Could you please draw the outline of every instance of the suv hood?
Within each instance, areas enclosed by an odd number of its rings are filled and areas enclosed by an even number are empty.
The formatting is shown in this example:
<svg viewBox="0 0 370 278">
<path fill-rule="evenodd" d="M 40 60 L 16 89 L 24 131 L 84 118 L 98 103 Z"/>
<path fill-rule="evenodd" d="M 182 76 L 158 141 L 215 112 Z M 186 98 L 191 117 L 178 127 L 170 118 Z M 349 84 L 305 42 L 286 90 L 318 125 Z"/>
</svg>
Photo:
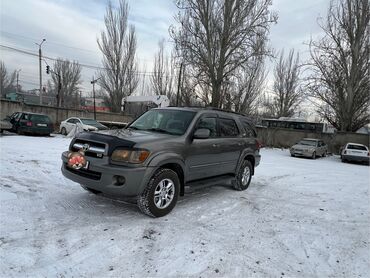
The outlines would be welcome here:
<svg viewBox="0 0 370 278">
<path fill-rule="evenodd" d="M 71 143 L 70 148 L 71 149 L 74 143 L 77 142 L 83 143 L 87 141 L 90 142 L 94 142 L 98 144 L 104 144 L 108 146 L 108 155 L 111 155 L 114 150 L 118 147 L 132 148 L 138 143 L 144 143 L 149 142 L 162 141 L 175 135 L 164 134 L 155 132 L 143 131 L 133 131 L 125 129 L 118 129 L 116 130 L 95 131 L 89 132 L 84 132 L 78 133 Z"/>
<path fill-rule="evenodd" d="M 163 140 L 177 135 L 173 135 L 157 132 L 150 131 L 136 130 L 120 129 L 116 129 L 114 130 L 106 130 L 94 132 L 92 133 L 101 134 L 102 134 L 110 136 L 114 136 L 120 139 L 128 140 L 137 143 L 154 142 L 152 141 Z"/>
</svg>

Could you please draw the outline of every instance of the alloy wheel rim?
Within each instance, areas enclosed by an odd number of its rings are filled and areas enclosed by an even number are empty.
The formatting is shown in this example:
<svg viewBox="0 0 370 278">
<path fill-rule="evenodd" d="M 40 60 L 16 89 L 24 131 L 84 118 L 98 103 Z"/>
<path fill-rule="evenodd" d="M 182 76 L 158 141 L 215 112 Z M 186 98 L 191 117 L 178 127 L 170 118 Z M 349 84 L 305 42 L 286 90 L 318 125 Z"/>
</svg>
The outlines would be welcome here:
<svg viewBox="0 0 370 278">
<path fill-rule="evenodd" d="M 154 192 L 154 203 L 156 207 L 160 209 L 164 209 L 168 207 L 171 203 L 175 195 L 175 188 L 174 183 L 172 180 L 168 179 L 162 179 L 157 185 Z"/>
<path fill-rule="evenodd" d="M 242 179 L 241 180 L 243 186 L 247 185 L 248 182 L 250 177 L 250 170 L 248 166 L 246 166 L 243 171 L 242 175 Z"/>
</svg>

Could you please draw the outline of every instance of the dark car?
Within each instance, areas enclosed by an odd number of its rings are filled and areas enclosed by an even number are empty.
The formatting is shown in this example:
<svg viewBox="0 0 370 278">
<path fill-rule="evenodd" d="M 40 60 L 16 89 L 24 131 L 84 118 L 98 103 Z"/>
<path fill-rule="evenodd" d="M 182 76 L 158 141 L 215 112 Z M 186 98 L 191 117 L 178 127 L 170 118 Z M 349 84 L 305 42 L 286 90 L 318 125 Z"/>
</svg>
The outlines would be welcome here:
<svg viewBox="0 0 370 278">
<path fill-rule="evenodd" d="M 9 120 L 12 125 L 12 131 L 13 131 L 19 134 L 27 134 L 46 135 L 50 135 L 54 130 L 54 126 L 50 119 L 47 115 L 28 112 L 15 112 L 10 116 Z"/>
<path fill-rule="evenodd" d="M 179 195 L 184 195 L 184 186 L 199 186 L 230 183 L 237 190 L 244 190 L 248 188 L 256 167 L 260 161 L 260 145 L 256 138 L 256 132 L 246 117 L 239 114 L 211 109 L 193 108 L 168 108 L 153 109 L 145 113 L 127 127 L 127 129 L 79 133 L 71 142 L 69 150 L 62 154 L 62 171 L 64 176 L 80 184 L 86 189 L 94 193 L 103 193 L 107 195 L 136 197 L 138 205 L 142 212 L 154 217 L 164 216 L 172 210 L 176 203 Z"/>
</svg>

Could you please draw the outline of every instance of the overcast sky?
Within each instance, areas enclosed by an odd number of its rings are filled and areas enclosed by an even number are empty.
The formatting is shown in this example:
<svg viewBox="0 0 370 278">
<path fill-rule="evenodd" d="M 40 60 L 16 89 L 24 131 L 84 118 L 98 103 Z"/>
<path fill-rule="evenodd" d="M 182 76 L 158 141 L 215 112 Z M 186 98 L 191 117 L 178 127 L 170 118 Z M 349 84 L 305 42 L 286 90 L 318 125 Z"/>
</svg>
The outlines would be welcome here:
<svg viewBox="0 0 370 278">
<path fill-rule="evenodd" d="M 107 1 L 97 0 L 16 0 L 0 0 L 0 45 L 37 53 L 38 47 L 35 43 L 39 43 L 44 37 L 47 41 L 42 45 L 43 55 L 50 57 L 60 57 L 78 61 L 82 64 L 94 66 L 101 66 L 101 55 L 96 40 L 100 33 L 104 28 L 103 20 Z M 278 23 L 271 28 L 270 43 L 275 50 L 295 48 L 300 52 L 302 60 L 308 58 L 308 48 L 306 44 L 311 37 L 320 36 L 320 29 L 317 23 L 317 17 L 326 15 L 329 0 L 274 0 L 271 9 L 277 12 L 279 17 Z M 129 22 L 136 27 L 138 46 L 137 56 L 140 64 L 140 71 L 152 71 L 153 57 L 157 49 L 158 40 L 165 38 L 169 50 L 171 46 L 168 30 L 169 26 L 175 22 L 173 18 L 177 10 L 172 0 L 129 0 L 130 9 L 129 14 Z M 9 70 L 21 69 L 20 74 L 20 84 L 26 89 L 38 88 L 38 57 L 27 55 L 0 47 L 1 58 Z M 82 91 L 87 92 L 92 89 L 89 81 L 95 73 L 94 69 L 84 67 L 82 73 L 83 82 Z M 45 68 L 43 63 L 43 83 L 45 84 L 49 77 L 45 72 Z M 114 5 L 118 5 L 118 1 L 113 1 Z"/>
</svg>

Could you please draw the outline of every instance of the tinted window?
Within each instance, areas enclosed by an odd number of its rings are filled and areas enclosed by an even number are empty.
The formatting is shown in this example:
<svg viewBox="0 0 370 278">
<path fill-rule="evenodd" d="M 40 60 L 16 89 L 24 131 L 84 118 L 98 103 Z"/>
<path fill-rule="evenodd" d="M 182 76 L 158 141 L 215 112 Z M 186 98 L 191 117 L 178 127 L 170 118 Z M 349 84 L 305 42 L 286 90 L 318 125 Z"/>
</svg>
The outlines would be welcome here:
<svg viewBox="0 0 370 278">
<path fill-rule="evenodd" d="M 347 149 L 360 150 L 367 151 L 367 148 L 364 146 L 359 145 L 355 145 L 349 144 L 347 147 Z"/>
<path fill-rule="evenodd" d="M 244 121 L 242 121 L 242 125 L 244 129 L 245 133 L 244 132 L 245 137 L 256 137 L 256 133 L 255 132 L 248 122 Z"/>
<path fill-rule="evenodd" d="M 239 135 L 239 131 L 238 129 L 235 121 L 231 119 L 224 119 L 220 118 L 222 119 L 218 119 L 220 135 L 222 137 L 235 137 Z"/>
<path fill-rule="evenodd" d="M 211 117 L 209 118 L 201 118 L 197 124 L 196 129 L 206 129 L 210 130 L 210 137 L 216 137 L 217 135 L 217 129 L 216 122 L 216 118 L 211 118 Z"/>
<path fill-rule="evenodd" d="M 32 122 L 46 123 L 50 123 L 50 118 L 48 116 L 44 115 L 29 115 L 30 120 L 34 121 Z"/>
</svg>

